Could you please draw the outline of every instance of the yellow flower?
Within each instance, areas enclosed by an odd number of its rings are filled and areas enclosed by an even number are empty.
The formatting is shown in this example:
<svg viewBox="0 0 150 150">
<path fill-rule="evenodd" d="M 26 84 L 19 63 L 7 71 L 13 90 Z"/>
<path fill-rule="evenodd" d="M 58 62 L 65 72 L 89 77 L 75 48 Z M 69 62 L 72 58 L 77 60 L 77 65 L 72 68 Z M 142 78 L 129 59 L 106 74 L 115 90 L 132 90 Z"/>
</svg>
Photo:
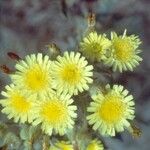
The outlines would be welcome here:
<svg viewBox="0 0 150 150">
<path fill-rule="evenodd" d="M 98 92 L 94 95 L 92 95 L 92 98 L 94 101 L 90 103 L 90 105 L 87 110 L 87 111 L 93 113 L 87 116 L 89 123 L 89 124 L 93 124 L 93 129 L 96 130 L 98 129 L 102 135 L 106 135 L 115 136 L 115 131 L 120 132 L 124 131 L 125 126 L 126 127 L 128 128 L 130 125 L 129 120 L 133 120 L 134 118 L 134 104 L 133 97 L 132 95 L 128 95 L 128 91 L 123 89 L 123 86 L 119 85 L 114 85 L 111 90 L 109 84 L 106 88 L 107 92 L 105 93 Z"/>
<path fill-rule="evenodd" d="M 61 150 L 59 149 L 55 146 L 50 146 L 48 150 Z"/>
<path fill-rule="evenodd" d="M 51 66 L 51 61 L 50 61 L 48 56 L 43 56 L 42 54 L 38 53 L 37 55 L 33 54 L 29 55 L 25 57 L 25 60 L 22 60 L 16 64 L 15 68 L 18 70 L 12 75 L 11 76 L 12 81 L 19 87 L 24 91 L 27 91 L 31 93 L 35 93 L 41 95 L 41 94 L 44 95 L 48 92 L 52 92 L 51 85 L 52 80 L 50 72 Z"/>
<path fill-rule="evenodd" d="M 49 150 L 73 150 L 73 145 L 71 144 L 67 141 L 68 142 L 64 141 L 60 141 L 56 143 L 55 146 L 53 145 L 54 146 L 50 146 Z"/>
<path fill-rule="evenodd" d="M 94 140 L 92 140 L 88 145 L 86 150 L 104 150 L 103 144 L 101 143 L 102 142 L 96 139 Z"/>
<path fill-rule="evenodd" d="M 73 150 L 73 145 L 71 144 L 68 143 L 70 142 L 60 141 L 62 142 L 57 142 L 56 145 L 59 149 L 64 150 Z"/>
<path fill-rule="evenodd" d="M 128 70 L 133 71 L 133 68 L 137 66 L 142 59 L 138 54 L 141 52 L 138 48 L 141 43 L 140 38 L 139 40 L 138 36 L 133 35 L 127 36 L 126 34 L 126 30 L 125 30 L 123 35 L 121 36 L 117 36 L 117 34 L 113 32 L 111 34 L 111 38 L 112 44 L 111 48 L 110 55 L 109 55 L 104 59 L 104 63 L 109 66 L 112 66 L 114 71 L 119 70 L 120 72 Z"/>
<path fill-rule="evenodd" d="M 74 122 L 74 118 L 76 118 L 77 114 L 76 115 L 75 111 L 77 108 L 76 106 L 72 105 L 73 101 L 70 97 L 72 96 L 68 95 L 64 95 L 64 94 L 59 95 L 53 94 L 52 93 L 44 97 L 41 101 L 37 101 L 35 108 L 33 111 L 36 115 L 35 122 L 34 120 L 33 125 L 37 125 L 41 123 L 42 125 L 41 127 L 44 132 L 50 135 L 51 135 L 53 130 L 55 133 L 59 133 L 60 135 L 64 135 L 67 131 L 68 130 L 73 128 Z"/>
<path fill-rule="evenodd" d="M 111 42 L 107 39 L 105 34 L 101 35 L 99 35 L 95 32 L 91 32 L 88 36 L 83 39 L 83 42 L 80 43 L 81 51 L 85 57 L 92 61 L 101 61 L 105 56 L 106 50 L 109 49 L 109 48 L 111 44 Z"/>
<path fill-rule="evenodd" d="M 65 93 L 69 93 L 70 95 L 74 94 L 77 95 L 78 93 L 78 91 L 83 92 L 84 90 L 88 90 L 89 88 L 88 84 L 91 83 L 92 83 L 93 80 L 91 78 L 93 74 L 92 70 L 93 68 L 93 66 L 92 65 L 88 65 L 88 63 L 85 59 L 85 57 L 81 57 L 80 53 L 69 52 L 65 52 L 63 57 L 59 56 L 57 57 L 57 61 L 55 61 L 52 67 L 52 74 L 54 79 L 53 82 L 53 86 L 58 92 L 59 93 L 63 92 Z"/>
<path fill-rule="evenodd" d="M 9 87 L 7 84 L 6 88 L 6 92 L 2 91 L 2 95 L 6 97 L 5 99 L 0 100 L 0 104 L 4 107 L 2 110 L 3 113 L 7 114 L 9 119 L 14 118 L 15 123 L 16 122 L 20 121 L 21 123 L 25 123 L 26 121 L 30 123 L 33 121 L 34 117 L 34 113 L 32 111 L 33 106 L 34 108 L 34 103 L 36 99 L 36 96 L 34 95 L 30 95 L 27 93 L 22 93 L 22 91 L 17 88 L 17 87 L 12 84 Z"/>
<path fill-rule="evenodd" d="M 61 150 L 59 149 L 54 146 L 50 146 L 48 150 Z"/>
</svg>

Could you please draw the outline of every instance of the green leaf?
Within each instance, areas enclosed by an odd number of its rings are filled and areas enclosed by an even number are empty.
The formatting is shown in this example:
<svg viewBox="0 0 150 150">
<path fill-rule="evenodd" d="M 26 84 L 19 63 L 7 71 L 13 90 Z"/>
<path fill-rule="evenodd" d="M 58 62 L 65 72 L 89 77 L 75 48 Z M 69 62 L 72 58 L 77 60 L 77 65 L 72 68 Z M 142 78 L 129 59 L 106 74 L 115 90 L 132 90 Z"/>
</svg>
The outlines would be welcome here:
<svg viewBox="0 0 150 150">
<path fill-rule="evenodd" d="M 26 140 L 29 139 L 29 134 L 28 131 L 29 133 L 28 129 L 29 130 L 27 126 L 23 126 L 20 132 L 20 136 L 22 140 Z"/>
<path fill-rule="evenodd" d="M 20 145 L 21 141 L 20 140 L 14 133 L 10 132 L 8 132 L 4 137 L 4 144 L 7 145 L 8 145 L 8 149 L 18 149 Z"/>
</svg>

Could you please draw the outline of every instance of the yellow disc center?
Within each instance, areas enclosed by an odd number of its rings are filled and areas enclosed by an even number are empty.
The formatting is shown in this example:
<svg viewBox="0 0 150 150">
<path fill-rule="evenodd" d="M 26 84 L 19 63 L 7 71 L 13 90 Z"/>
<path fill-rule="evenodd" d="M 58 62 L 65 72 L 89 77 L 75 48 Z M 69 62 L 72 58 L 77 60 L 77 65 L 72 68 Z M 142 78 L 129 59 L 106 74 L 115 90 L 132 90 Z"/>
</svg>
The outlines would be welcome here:
<svg viewBox="0 0 150 150">
<path fill-rule="evenodd" d="M 61 123 L 65 121 L 66 119 L 67 114 L 67 110 L 66 106 L 65 106 L 60 102 L 59 102 L 56 100 L 49 102 L 45 104 L 44 105 L 42 110 L 41 113 L 44 119 L 50 123 L 54 125 L 58 124 L 56 123 Z"/>
<path fill-rule="evenodd" d="M 16 111 L 20 113 L 24 113 L 28 111 L 30 108 L 30 102 L 29 102 L 24 98 L 26 97 L 20 96 L 22 95 L 15 93 L 17 94 L 12 95 L 10 101 L 11 99 L 11 104 L 12 106 L 15 110 Z"/>
<path fill-rule="evenodd" d="M 125 62 L 131 59 L 133 55 L 133 45 L 131 45 L 131 41 L 130 43 L 129 39 L 123 39 L 119 38 L 121 39 L 117 39 L 113 42 L 113 46 L 115 50 L 115 54 L 117 59 L 123 62 Z"/>
<path fill-rule="evenodd" d="M 62 80 L 70 84 L 75 84 L 79 83 L 79 82 L 81 78 L 81 72 L 76 65 L 77 64 L 70 64 L 66 66 L 62 69 L 61 74 Z"/>
<path fill-rule="evenodd" d="M 28 71 L 27 72 L 25 75 L 25 83 L 27 86 L 28 87 L 32 90 L 40 90 L 46 87 L 46 86 L 48 82 L 48 74 L 49 73 L 45 72 L 44 71 L 41 67 L 37 65 L 38 66 L 35 66 Z"/>
<path fill-rule="evenodd" d="M 106 96 L 99 109 L 99 117 L 103 120 L 109 123 L 115 123 L 117 122 L 123 117 L 125 109 L 125 104 L 122 102 L 121 97 L 117 96 L 110 95 Z"/>
</svg>

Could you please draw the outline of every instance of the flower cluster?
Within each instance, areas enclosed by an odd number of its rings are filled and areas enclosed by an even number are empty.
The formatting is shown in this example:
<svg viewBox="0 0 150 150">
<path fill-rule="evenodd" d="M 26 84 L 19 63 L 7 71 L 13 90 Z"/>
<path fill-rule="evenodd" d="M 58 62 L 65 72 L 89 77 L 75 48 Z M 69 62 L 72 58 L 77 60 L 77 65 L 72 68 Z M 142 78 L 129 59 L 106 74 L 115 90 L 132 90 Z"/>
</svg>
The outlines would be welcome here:
<svg viewBox="0 0 150 150">
<path fill-rule="evenodd" d="M 142 51 L 138 49 L 138 48 L 141 43 L 140 38 L 139 40 L 138 36 L 133 35 L 127 36 L 126 33 L 126 29 L 123 34 L 123 35 L 118 36 L 115 32 L 111 32 L 111 40 L 108 39 L 105 34 L 101 34 L 99 35 L 95 32 L 90 33 L 90 34 L 82 40 L 84 41 L 80 43 L 80 51 L 91 61 L 101 61 L 107 66 L 109 66 L 113 68 L 113 71 L 115 71 L 119 70 L 120 72 L 129 70 L 132 71 L 139 63 L 142 59 L 138 54 Z"/>
<path fill-rule="evenodd" d="M 75 101 L 70 97 L 74 94 L 78 94 L 78 92 L 83 92 L 84 90 L 88 90 L 89 86 L 88 85 L 93 82 L 92 78 L 93 72 L 92 73 L 93 66 L 88 64 L 87 60 L 79 53 L 70 52 L 65 52 L 63 56 L 58 56 L 54 62 L 50 60 L 49 56 L 44 56 L 39 53 L 37 55 L 33 54 L 26 56 L 25 59 L 18 62 L 15 67 L 16 68 L 16 72 L 10 75 L 12 81 L 11 85 L 6 85 L 6 90 L 1 93 L 6 98 L 0 101 L 1 105 L 4 107 L 2 111 L 3 113 L 7 114 L 9 119 L 13 118 L 15 122 L 26 123 L 24 122 L 32 123 L 32 125 L 36 125 L 40 124 L 44 132 L 50 135 L 54 132 L 61 135 L 65 134 L 68 130 L 73 128 L 74 121 L 77 116 L 76 112 L 77 108 L 73 103 Z"/>
<path fill-rule="evenodd" d="M 121 85 L 111 85 L 107 84 L 104 88 L 100 85 L 92 85 L 95 72 L 100 71 L 93 65 L 97 62 L 103 62 L 106 66 L 111 66 L 114 71 L 119 70 L 120 72 L 128 70 L 132 71 L 135 66 L 137 66 L 142 59 L 139 55 L 140 51 L 138 48 L 141 42 L 136 35 L 126 36 L 126 30 L 122 36 L 118 36 L 116 33 L 112 32 L 110 41 L 104 33 L 100 35 L 95 32 L 92 32 L 87 35 L 80 44 L 80 52 L 66 51 L 62 54 L 58 53 L 56 57 L 51 58 L 50 56 L 41 54 L 42 53 L 28 55 L 23 59 L 18 59 L 15 68 L 16 70 L 10 74 L 11 84 L 6 86 L 2 94 L 4 97 L 0 102 L 2 106 L 2 112 L 6 114 L 8 118 L 20 123 L 28 123 L 34 126 L 39 125 L 44 133 L 48 135 L 53 135 L 57 134 L 62 135 L 66 134 L 76 126 L 75 121 L 77 118 L 77 110 L 79 106 L 75 106 L 81 102 L 75 103 L 76 99 L 80 98 L 80 93 L 87 95 L 82 99 L 86 104 L 89 97 L 91 101 L 86 112 L 83 113 L 88 115 L 81 119 L 86 119 L 89 125 L 93 130 L 97 130 L 99 134 L 107 136 L 115 136 L 116 132 L 121 132 L 125 129 L 131 129 L 131 122 L 135 117 L 135 105 L 133 96 Z M 50 150 L 56 149 L 73 150 L 73 145 L 67 142 L 62 141 L 51 145 Z M 86 150 L 103 150 L 104 148 L 99 140 L 95 139 L 88 143 Z M 97 86 L 96 91 L 92 92 L 92 88 Z M 79 114 L 82 111 L 78 111 Z M 92 65 L 90 66 L 89 61 Z"/>
</svg>

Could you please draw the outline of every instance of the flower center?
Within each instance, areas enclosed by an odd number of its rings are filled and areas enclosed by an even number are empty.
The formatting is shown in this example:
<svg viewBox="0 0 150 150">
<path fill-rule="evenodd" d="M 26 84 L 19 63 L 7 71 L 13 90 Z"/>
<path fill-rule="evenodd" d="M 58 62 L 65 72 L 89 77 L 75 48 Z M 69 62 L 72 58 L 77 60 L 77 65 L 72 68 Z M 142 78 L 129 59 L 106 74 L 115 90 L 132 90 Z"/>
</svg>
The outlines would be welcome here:
<svg viewBox="0 0 150 150">
<path fill-rule="evenodd" d="M 32 90 L 40 90 L 46 87 L 48 79 L 48 75 L 46 71 L 45 73 L 42 68 L 38 65 L 35 66 L 28 71 L 25 75 L 25 82 L 28 87 Z"/>
<path fill-rule="evenodd" d="M 114 41 L 113 44 L 115 50 L 115 54 L 117 59 L 123 62 L 125 62 L 131 59 L 133 55 L 133 46 L 132 46 L 130 41 L 128 40 L 130 39 L 118 39 Z"/>
<path fill-rule="evenodd" d="M 11 96 L 11 104 L 14 109 L 18 112 L 20 113 L 24 113 L 28 111 L 30 108 L 30 103 L 28 102 L 27 101 L 24 97 L 18 94 L 15 94 Z"/>
<path fill-rule="evenodd" d="M 80 81 L 81 77 L 81 71 L 77 68 L 76 64 L 70 64 L 66 66 L 65 66 L 63 70 L 62 68 L 61 74 L 62 80 L 65 81 L 70 84 L 76 84 Z"/>
<path fill-rule="evenodd" d="M 95 42 L 91 42 L 93 43 L 88 44 L 85 49 L 87 53 L 89 56 L 90 57 L 94 55 L 96 59 L 98 57 L 102 50 L 102 46 L 101 48 L 100 43 Z M 97 57 L 97 55 L 98 55 L 98 56 Z"/>
<path fill-rule="evenodd" d="M 63 120 L 66 120 L 67 112 L 66 107 L 64 107 L 62 103 L 57 101 L 58 100 L 54 100 L 54 101 L 46 103 L 43 105 L 43 109 L 42 109 L 41 113 L 44 119 L 48 122 L 54 125 L 57 125 L 57 123 L 61 123 L 65 121 Z"/>
<path fill-rule="evenodd" d="M 115 123 L 119 121 L 120 121 L 120 120 L 124 115 L 125 108 L 125 104 L 121 101 L 121 97 L 112 95 L 106 95 L 106 96 L 99 109 L 99 117 L 105 121 L 109 123 Z"/>
<path fill-rule="evenodd" d="M 94 42 L 96 43 L 92 43 L 90 49 L 89 50 L 92 54 L 94 52 L 95 53 L 99 53 L 97 52 L 101 51 L 102 47 L 101 49 L 100 43 Z M 92 50 L 92 51 L 91 52 L 91 50 Z"/>
</svg>

